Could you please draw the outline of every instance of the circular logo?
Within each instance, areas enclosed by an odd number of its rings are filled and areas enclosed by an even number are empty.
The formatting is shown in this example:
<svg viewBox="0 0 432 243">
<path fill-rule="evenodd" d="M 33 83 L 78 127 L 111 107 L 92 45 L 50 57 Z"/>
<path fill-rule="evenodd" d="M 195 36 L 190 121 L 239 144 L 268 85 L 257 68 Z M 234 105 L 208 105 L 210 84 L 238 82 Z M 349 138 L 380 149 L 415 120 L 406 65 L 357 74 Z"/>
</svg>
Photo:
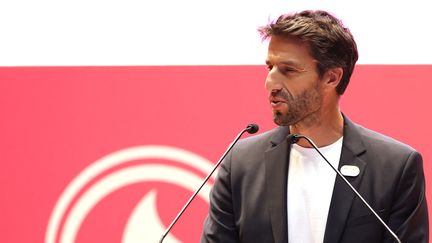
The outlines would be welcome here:
<svg viewBox="0 0 432 243">
<path fill-rule="evenodd" d="M 168 185 L 172 188 L 178 188 L 192 192 L 200 186 L 206 174 L 215 166 L 209 161 L 200 156 L 181 149 L 167 146 L 148 145 L 124 149 L 106 156 L 91 164 L 73 179 L 65 189 L 56 203 L 49 219 L 45 237 L 45 243 L 76 243 L 78 234 L 86 220 L 96 225 L 105 225 L 109 222 L 100 222 L 88 220 L 89 215 L 111 195 L 128 187 L 142 183 L 150 185 L 135 205 L 130 209 L 130 214 L 123 220 L 119 220 L 122 225 L 121 232 L 115 232 L 122 243 L 144 242 L 158 242 L 167 227 L 162 221 L 157 209 L 164 206 L 157 205 L 164 202 L 168 204 L 177 198 L 169 198 L 169 200 L 157 201 L 159 190 L 158 184 Z M 197 196 L 208 205 L 208 196 L 213 183 L 207 182 Z M 163 242 L 182 242 L 170 233 Z M 108 229 L 94 231 L 90 234 L 112 234 Z M 210 180 L 216 179 L 214 174 Z M 120 198 L 125 202 L 128 198 Z"/>
</svg>

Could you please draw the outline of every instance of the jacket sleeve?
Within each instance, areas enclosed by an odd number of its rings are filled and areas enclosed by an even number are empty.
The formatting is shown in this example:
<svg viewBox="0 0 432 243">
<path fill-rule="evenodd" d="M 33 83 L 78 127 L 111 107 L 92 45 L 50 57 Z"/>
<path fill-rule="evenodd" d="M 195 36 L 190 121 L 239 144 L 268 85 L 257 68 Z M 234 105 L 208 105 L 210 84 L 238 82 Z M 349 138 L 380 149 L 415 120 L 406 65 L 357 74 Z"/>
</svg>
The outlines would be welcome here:
<svg viewBox="0 0 432 243">
<path fill-rule="evenodd" d="M 231 160 L 229 155 L 222 163 L 218 173 L 217 178 L 210 194 L 210 204 L 209 213 L 205 221 L 203 232 L 201 238 L 201 243 L 214 243 L 218 242 L 225 243 L 231 243 L 238 242 L 238 236 L 235 224 L 235 222 L 232 202 L 231 183 L 231 175 L 230 170 Z"/>
<path fill-rule="evenodd" d="M 402 243 L 428 243 L 429 231 L 428 216 L 428 212 L 425 194 L 425 181 L 423 169 L 423 164 L 421 155 L 414 150 L 408 157 L 404 167 L 398 184 L 393 206 L 390 213 L 389 222 L 389 226 L 398 236 Z M 391 235 L 387 233 L 385 242 L 395 242 Z"/>
</svg>

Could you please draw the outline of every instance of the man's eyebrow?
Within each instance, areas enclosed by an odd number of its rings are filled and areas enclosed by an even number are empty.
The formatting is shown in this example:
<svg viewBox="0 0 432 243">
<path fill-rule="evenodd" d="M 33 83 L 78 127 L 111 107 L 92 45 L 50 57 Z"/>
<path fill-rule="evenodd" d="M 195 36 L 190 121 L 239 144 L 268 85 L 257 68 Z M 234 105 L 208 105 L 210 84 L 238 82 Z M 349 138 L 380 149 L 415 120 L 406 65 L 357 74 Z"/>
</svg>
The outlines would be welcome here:
<svg viewBox="0 0 432 243">
<path fill-rule="evenodd" d="M 292 61 L 282 61 L 280 62 L 276 62 L 276 64 L 280 64 L 294 66 L 298 67 L 297 66 L 299 65 Z M 275 64 L 270 61 L 270 60 L 266 60 L 265 63 L 268 65 Z"/>
<path fill-rule="evenodd" d="M 298 71 L 303 72 L 307 69 L 306 68 L 302 66 L 298 66 L 300 65 L 292 61 L 284 61 L 273 63 L 269 60 L 266 60 L 266 64 L 267 66 L 280 65 L 285 65 L 290 67 Z"/>
</svg>

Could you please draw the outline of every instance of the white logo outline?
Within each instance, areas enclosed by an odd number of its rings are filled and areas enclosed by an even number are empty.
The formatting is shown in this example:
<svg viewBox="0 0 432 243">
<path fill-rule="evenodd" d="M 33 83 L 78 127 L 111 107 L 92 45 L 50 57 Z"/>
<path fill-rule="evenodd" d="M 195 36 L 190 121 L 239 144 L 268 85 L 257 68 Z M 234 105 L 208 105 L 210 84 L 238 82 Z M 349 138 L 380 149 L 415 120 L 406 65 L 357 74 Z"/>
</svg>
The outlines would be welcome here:
<svg viewBox="0 0 432 243">
<path fill-rule="evenodd" d="M 113 181 L 120 180 L 125 186 L 138 180 L 144 181 L 149 180 L 160 180 L 179 185 L 192 191 L 200 184 L 201 178 L 183 169 L 166 165 L 156 165 L 152 164 L 129 167 L 114 172 L 102 178 L 91 186 L 79 199 L 74 205 L 68 215 L 73 215 L 66 218 L 62 232 L 59 232 L 61 220 L 65 217 L 66 211 L 78 194 L 88 183 L 99 175 L 111 168 L 133 160 L 152 159 L 163 159 L 178 162 L 195 168 L 206 175 L 214 166 L 211 162 L 200 156 L 185 150 L 173 147 L 158 145 L 147 145 L 128 148 L 115 152 L 104 157 L 91 164 L 73 179 L 67 186 L 57 201 L 49 219 L 45 237 L 45 243 L 56 243 L 57 236 L 60 243 L 73 243 L 80 224 L 94 204 L 102 194 L 97 195 L 98 189 L 103 188 L 104 193 L 109 193 L 110 189 L 117 187 Z M 208 182 L 203 188 L 199 195 L 203 199 L 208 202 L 208 197 L 211 186 Z M 174 172 L 177 176 L 179 172 L 184 177 L 172 176 Z M 133 175 L 135 176 L 129 180 L 123 178 Z M 182 178 L 181 180 L 176 180 L 172 178 Z M 190 178 L 187 181 L 183 178 Z M 215 174 L 211 177 L 215 179 Z M 168 176 L 164 176 L 168 172 Z M 174 243 L 176 239 L 172 239 Z"/>
</svg>

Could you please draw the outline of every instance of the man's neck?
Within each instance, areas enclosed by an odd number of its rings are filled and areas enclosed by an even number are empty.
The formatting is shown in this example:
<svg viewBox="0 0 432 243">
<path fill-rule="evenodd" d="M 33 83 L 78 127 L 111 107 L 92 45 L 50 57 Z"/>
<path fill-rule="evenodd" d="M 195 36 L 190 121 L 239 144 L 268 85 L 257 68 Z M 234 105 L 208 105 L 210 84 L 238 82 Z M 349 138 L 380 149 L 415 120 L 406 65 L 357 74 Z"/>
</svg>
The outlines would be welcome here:
<svg viewBox="0 0 432 243">
<path fill-rule="evenodd" d="M 337 141 L 343 134 L 343 126 L 344 122 L 343 117 L 338 108 L 336 110 L 329 112 L 320 114 L 318 117 L 314 118 L 314 120 L 304 121 L 298 123 L 290 126 L 291 133 L 303 135 L 308 137 L 319 147 L 327 146 Z M 312 147 L 309 143 L 302 138 L 297 144 L 303 147 Z"/>
</svg>

